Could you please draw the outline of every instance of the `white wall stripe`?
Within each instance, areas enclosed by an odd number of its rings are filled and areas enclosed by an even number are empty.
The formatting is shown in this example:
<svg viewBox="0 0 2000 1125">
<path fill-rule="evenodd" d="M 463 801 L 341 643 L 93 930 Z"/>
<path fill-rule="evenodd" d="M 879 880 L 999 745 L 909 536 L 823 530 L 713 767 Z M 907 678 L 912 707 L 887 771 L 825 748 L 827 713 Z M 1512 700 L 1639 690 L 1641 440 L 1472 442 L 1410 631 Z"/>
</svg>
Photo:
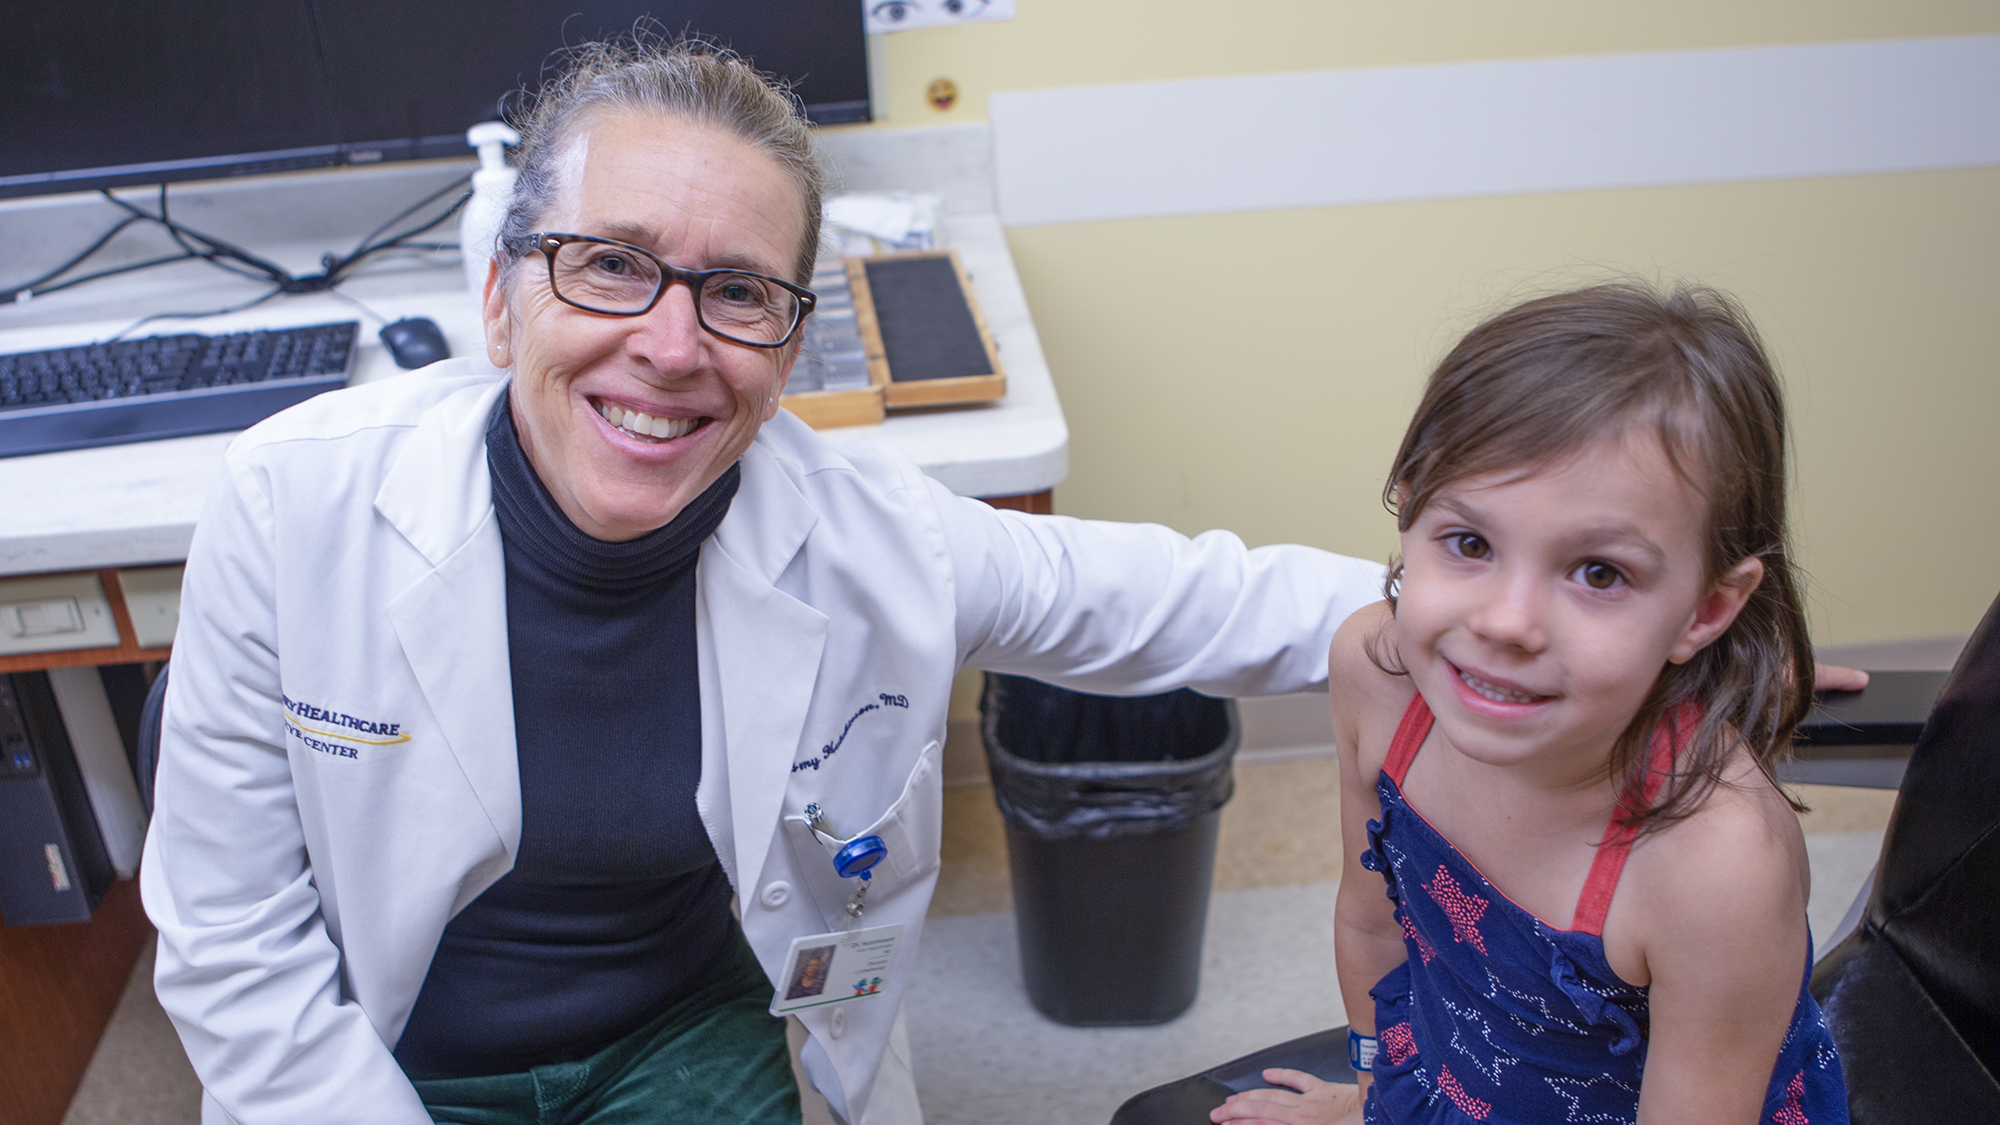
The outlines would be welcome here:
<svg viewBox="0 0 2000 1125">
<path fill-rule="evenodd" d="M 993 93 L 990 104 L 1002 220 L 1009 226 L 1410 200 L 2000 165 L 2000 35 L 1819 45 L 1671 52 L 1337 71 Z"/>
</svg>

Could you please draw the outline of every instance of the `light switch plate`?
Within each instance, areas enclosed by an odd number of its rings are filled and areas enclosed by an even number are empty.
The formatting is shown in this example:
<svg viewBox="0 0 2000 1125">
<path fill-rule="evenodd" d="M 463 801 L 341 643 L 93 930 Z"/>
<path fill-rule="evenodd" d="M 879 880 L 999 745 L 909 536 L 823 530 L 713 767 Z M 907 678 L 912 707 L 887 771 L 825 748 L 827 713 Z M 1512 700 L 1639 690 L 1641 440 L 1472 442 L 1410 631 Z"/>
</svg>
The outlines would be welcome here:
<svg viewBox="0 0 2000 1125">
<path fill-rule="evenodd" d="M 95 572 L 72 573 L 0 579 L 0 656 L 119 646 L 120 640 L 111 608 Z"/>
</svg>

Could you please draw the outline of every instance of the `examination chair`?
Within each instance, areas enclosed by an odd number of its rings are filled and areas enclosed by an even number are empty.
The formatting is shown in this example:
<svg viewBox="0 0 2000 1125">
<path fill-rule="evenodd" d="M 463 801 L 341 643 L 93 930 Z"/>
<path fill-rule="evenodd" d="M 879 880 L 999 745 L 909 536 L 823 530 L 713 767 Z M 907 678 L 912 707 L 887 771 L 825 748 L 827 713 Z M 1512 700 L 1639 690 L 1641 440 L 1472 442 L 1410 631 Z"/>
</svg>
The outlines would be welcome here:
<svg viewBox="0 0 2000 1125">
<path fill-rule="evenodd" d="M 1263 1070 L 1275 1067 L 1301 1070 L 1331 1082 L 1354 1084 L 1358 1079 L 1347 1063 L 1347 1024 L 1260 1050 L 1203 1072 L 1147 1090 L 1124 1102 L 1112 1117 L 1112 1125 L 1209 1125 L 1209 1113 L 1234 1093 L 1272 1086 L 1261 1078 Z"/>
<path fill-rule="evenodd" d="M 1841 1053 L 1853 1125 L 1943 1121 L 2000 1122 L 2000 897 L 2000 631 L 2000 601 L 1994 602 L 1950 673 L 1875 673 L 1869 689 L 1825 698 L 1801 730 L 1788 781 L 1896 787 L 1899 793 L 1875 872 L 1818 959 L 1811 983 Z M 1111 1125 L 1207 1125 L 1209 1113 L 1233 1093 L 1265 1086 L 1260 1071 L 1271 1066 L 1303 1070 L 1330 1081 L 1354 1082 L 1345 1058 L 1346 1026 L 1290 1041 L 1138 1094 L 1118 1108 Z"/>
<path fill-rule="evenodd" d="M 1823 1008 L 1842 1058 L 1853 1125 L 1938 1121 L 2000 1122 L 2000 903 L 2000 688 L 2000 602 L 1996 602 L 1976 629 L 1935 702 L 1905 772 L 1873 880 L 1853 931 L 1826 950 L 1814 970 L 1810 989 Z"/>
<path fill-rule="evenodd" d="M 150 815 L 153 810 L 154 779 L 157 771 L 163 714 L 163 704 L 168 682 L 168 664 L 162 663 L 151 685 L 141 713 L 137 739 L 134 766 L 136 780 L 145 811 Z"/>
</svg>

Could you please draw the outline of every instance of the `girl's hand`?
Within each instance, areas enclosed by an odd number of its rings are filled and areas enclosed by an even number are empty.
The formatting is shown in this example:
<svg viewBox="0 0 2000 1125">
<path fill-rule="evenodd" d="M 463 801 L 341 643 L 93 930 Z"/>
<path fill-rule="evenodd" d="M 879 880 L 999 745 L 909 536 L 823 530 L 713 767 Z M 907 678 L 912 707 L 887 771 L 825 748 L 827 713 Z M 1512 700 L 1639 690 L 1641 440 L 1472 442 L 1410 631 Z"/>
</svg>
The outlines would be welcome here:
<svg viewBox="0 0 2000 1125">
<path fill-rule="evenodd" d="M 1243 1122 L 1250 1125 L 1360 1125 L 1362 1098 L 1359 1086 L 1327 1082 L 1303 1071 L 1272 1067 L 1261 1074 L 1265 1081 L 1293 1089 L 1258 1089 L 1235 1094 L 1209 1115 L 1212 1122 Z"/>
<path fill-rule="evenodd" d="M 1869 674 L 1865 671 L 1843 666 L 1815 663 L 1815 686 L 1818 691 L 1858 691 L 1866 687 L 1869 681 Z"/>
</svg>

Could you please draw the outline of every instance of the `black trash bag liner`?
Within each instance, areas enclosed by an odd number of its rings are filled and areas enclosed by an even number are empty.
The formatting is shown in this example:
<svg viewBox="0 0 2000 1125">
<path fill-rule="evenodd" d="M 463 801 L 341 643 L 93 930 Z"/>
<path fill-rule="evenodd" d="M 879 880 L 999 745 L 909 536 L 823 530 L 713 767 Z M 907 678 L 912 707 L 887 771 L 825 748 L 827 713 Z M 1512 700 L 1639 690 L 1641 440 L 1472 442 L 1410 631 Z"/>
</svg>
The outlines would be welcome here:
<svg viewBox="0 0 2000 1125">
<path fill-rule="evenodd" d="M 1113 697 L 1079 693 L 1020 677 L 988 673 L 981 705 L 983 739 L 998 806 L 1007 822 L 1043 838 L 1110 837 L 1169 829 L 1220 808 L 1233 795 L 1232 759 L 1241 737 L 1235 701 L 1210 697 L 1188 690 L 1138 697 Z"/>
</svg>

